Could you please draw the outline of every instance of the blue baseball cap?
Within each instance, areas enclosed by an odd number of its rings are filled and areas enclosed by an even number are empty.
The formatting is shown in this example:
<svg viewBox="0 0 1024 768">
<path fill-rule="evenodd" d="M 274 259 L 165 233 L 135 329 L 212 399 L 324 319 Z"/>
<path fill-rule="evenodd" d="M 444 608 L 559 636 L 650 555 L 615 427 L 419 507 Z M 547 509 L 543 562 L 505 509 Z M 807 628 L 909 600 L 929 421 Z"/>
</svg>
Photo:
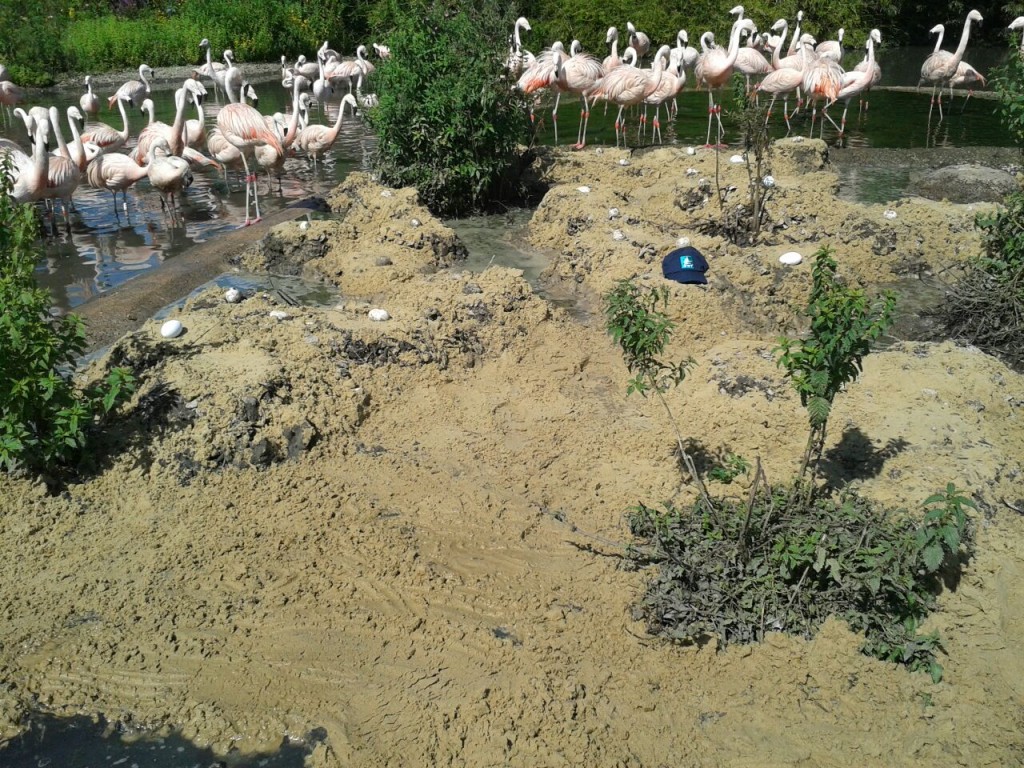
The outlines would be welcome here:
<svg viewBox="0 0 1024 768">
<path fill-rule="evenodd" d="M 695 247 L 685 246 L 674 250 L 664 257 L 662 264 L 663 274 L 668 279 L 687 284 L 707 284 L 705 273 L 709 268 L 707 261 Z"/>
</svg>

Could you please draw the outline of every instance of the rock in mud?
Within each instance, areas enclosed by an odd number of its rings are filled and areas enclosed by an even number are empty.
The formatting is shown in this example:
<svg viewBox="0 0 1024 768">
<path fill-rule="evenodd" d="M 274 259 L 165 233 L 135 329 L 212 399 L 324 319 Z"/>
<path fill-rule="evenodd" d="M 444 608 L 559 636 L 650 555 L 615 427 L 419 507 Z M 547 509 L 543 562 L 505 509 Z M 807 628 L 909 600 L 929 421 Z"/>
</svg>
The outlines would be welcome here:
<svg viewBox="0 0 1024 768">
<path fill-rule="evenodd" d="M 925 175 L 912 185 L 912 191 L 921 196 L 935 200 L 945 200 L 954 203 L 1001 202 L 1005 196 L 1020 189 L 1019 181 L 1007 171 L 980 165 L 967 164 L 949 166 L 935 170 Z"/>
</svg>

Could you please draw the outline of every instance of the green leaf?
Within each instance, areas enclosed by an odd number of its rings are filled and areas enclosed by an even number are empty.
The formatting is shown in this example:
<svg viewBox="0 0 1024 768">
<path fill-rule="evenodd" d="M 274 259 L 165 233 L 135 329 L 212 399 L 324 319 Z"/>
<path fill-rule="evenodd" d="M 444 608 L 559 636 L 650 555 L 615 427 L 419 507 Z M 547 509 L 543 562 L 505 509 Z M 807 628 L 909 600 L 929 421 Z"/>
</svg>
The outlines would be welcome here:
<svg viewBox="0 0 1024 768">
<path fill-rule="evenodd" d="M 926 568 L 930 572 L 935 572 L 944 560 L 945 554 L 941 546 L 937 544 L 932 544 L 924 549 L 921 553 L 923 562 Z"/>
</svg>

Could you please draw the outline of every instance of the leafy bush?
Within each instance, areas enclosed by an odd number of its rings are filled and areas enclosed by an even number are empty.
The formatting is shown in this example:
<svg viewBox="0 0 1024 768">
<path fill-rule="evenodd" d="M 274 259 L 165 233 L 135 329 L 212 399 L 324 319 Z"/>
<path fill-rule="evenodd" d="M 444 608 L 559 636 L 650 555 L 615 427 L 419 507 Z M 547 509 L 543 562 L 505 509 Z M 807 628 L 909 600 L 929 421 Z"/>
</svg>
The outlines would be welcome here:
<svg viewBox="0 0 1024 768">
<path fill-rule="evenodd" d="M 937 311 L 938 317 L 948 336 L 1000 356 L 1017 369 L 1024 369 L 1024 193 L 1016 192 L 1004 198 L 1004 206 L 992 214 L 977 216 L 975 225 L 983 230 L 984 253 L 965 264 L 963 272 L 947 292 L 947 299 Z"/>
<path fill-rule="evenodd" d="M 937 634 L 919 635 L 919 624 L 933 609 L 945 574 L 959 572 L 963 559 L 970 555 L 974 534 L 963 508 L 975 506 L 952 486 L 927 500 L 923 520 L 915 520 L 902 511 L 895 513 L 875 508 L 870 502 L 849 492 L 836 499 L 819 496 L 806 503 L 786 487 L 755 486 L 748 501 L 721 499 L 713 516 L 698 504 L 685 511 L 668 505 L 661 511 L 640 504 L 630 515 L 630 530 L 638 539 L 629 552 L 634 566 L 657 564 L 657 573 L 646 589 L 638 610 L 652 632 L 683 643 L 702 643 L 715 636 L 721 645 L 762 641 L 767 632 L 780 631 L 810 638 L 830 615 L 844 619 L 853 631 L 865 634 L 864 653 L 942 678 L 942 670 L 934 654 L 941 648 Z"/>
<path fill-rule="evenodd" d="M 34 269 L 38 256 L 36 244 L 37 223 L 32 206 L 14 204 L 10 198 L 9 160 L 5 154 L 0 165 L 0 468 L 10 470 L 23 466 L 39 471 L 77 458 L 86 444 L 88 430 L 99 417 L 106 414 L 133 392 L 133 379 L 125 369 L 112 369 L 104 383 L 83 389 L 76 388 L 70 377 L 76 360 L 85 348 L 84 326 L 74 314 L 59 319 L 49 315 L 50 295 L 35 284 Z"/>
<path fill-rule="evenodd" d="M 871 303 L 863 290 L 843 285 L 837 274 L 837 265 L 828 247 L 822 247 L 815 255 L 815 262 L 812 268 L 812 287 L 808 305 L 804 313 L 810 320 L 809 334 L 803 339 L 780 338 L 776 351 L 780 353 L 778 363 L 792 382 L 808 412 L 811 429 L 800 472 L 802 477 L 813 459 L 816 466 L 824 446 L 827 424 L 835 396 L 861 373 L 863 357 L 869 353 L 871 342 L 879 338 L 890 324 L 895 306 L 895 296 L 888 291 L 877 301 Z"/>
<path fill-rule="evenodd" d="M 193 21 L 180 17 L 167 18 L 161 17 L 125 19 L 110 15 L 94 18 L 84 18 L 68 24 L 62 42 L 69 66 L 77 71 L 94 72 L 115 68 L 136 69 L 142 62 L 154 67 L 178 65 L 183 62 L 198 61 L 201 30 Z"/>
<path fill-rule="evenodd" d="M 0 62 L 7 64 L 12 80 L 22 86 L 44 87 L 54 84 L 54 74 L 63 70 L 66 64 L 60 44 L 53 43 L 60 40 L 66 17 L 62 12 L 62 0 L 36 0 L 36 2 L 0 2 Z"/>
<path fill-rule="evenodd" d="M 385 39 L 393 55 L 378 66 L 376 76 L 379 105 L 367 113 L 379 141 L 373 164 L 384 184 L 416 187 L 422 200 L 436 215 L 451 216 L 478 210 L 497 200 L 518 192 L 519 145 L 527 136 L 526 108 L 505 75 L 506 38 L 514 23 L 511 10 L 491 0 L 449 6 L 442 0 L 417 0 L 394 17 L 395 25 Z"/>
<path fill-rule="evenodd" d="M 1018 39 L 1015 32 L 1011 40 L 1011 49 L 1004 64 L 991 70 L 989 81 L 991 87 L 996 94 L 999 104 L 996 110 L 1001 122 L 1015 138 L 1018 146 L 1024 147 L 1024 59 L 1018 52 Z"/>
</svg>

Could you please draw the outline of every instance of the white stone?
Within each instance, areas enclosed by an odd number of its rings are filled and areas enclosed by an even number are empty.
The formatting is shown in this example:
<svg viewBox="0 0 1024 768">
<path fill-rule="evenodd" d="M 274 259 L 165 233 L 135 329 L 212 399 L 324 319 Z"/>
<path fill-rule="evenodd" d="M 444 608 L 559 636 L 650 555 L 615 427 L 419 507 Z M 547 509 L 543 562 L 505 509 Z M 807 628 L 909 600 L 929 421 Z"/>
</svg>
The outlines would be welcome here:
<svg viewBox="0 0 1024 768">
<path fill-rule="evenodd" d="M 736 164 L 740 164 L 745 162 L 745 158 L 741 155 L 737 154 L 730 157 L 730 163 Z"/>
<path fill-rule="evenodd" d="M 610 220 L 616 218 L 620 215 L 620 210 L 616 207 L 611 207 L 608 212 L 608 216 Z"/>
<path fill-rule="evenodd" d="M 178 320 L 168 320 L 163 323 L 160 329 L 161 337 L 170 339 L 178 337 L 184 330 L 182 323 Z"/>
<path fill-rule="evenodd" d="M 416 227 L 420 227 L 421 225 L 421 221 L 416 218 L 413 218 L 410 223 L 411 223 L 411 226 Z"/>
<path fill-rule="evenodd" d="M 392 192 L 389 190 L 382 190 L 380 194 L 381 197 L 389 198 L 392 197 Z"/>
<path fill-rule="evenodd" d="M 300 225 L 299 226 L 300 230 L 304 231 L 308 230 L 310 226 L 310 222 L 308 221 L 303 221 L 298 224 Z"/>
<path fill-rule="evenodd" d="M 619 229 L 615 229 L 612 233 L 612 238 L 617 241 L 621 241 L 625 239 L 625 234 Z"/>
<path fill-rule="evenodd" d="M 689 167 L 685 172 L 686 176 L 690 177 L 695 176 L 696 176 L 698 172 L 695 168 Z"/>
<path fill-rule="evenodd" d="M 678 247 L 686 247 L 690 246 L 691 242 L 689 238 L 684 236 L 685 237 L 679 237 L 676 242 Z"/>
<path fill-rule="evenodd" d="M 281 310 L 273 310 L 269 312 L 269 316 L 275 320 L 282 321 L 290 317 L 287 313 Z"/>
<path fill-rule="evenodd" d="M 588 194 L 591 190 L 592 189 L 588 186 L 585 185 L 577 187 L 577 191 L 578 191 L 584 194 Z"/>
<path fill-rule="evenodd" d="M 224 300 L 229 303 L 239 303 L 242 298 L 242 294 L 238 289 L 234 288 L 229 288 L 224 295 Z"/>
<path fill-rule="evenodd" d="M 889 209 L 885 211 L 883 215 L 887 220 L 893 220 L 897 218 L 897 211 Z"/>
<path fill-rule="evenodd" d="M 368 316 L 371 321 L 380 322 L 386 321 L 390 319 L 390 314 L 384 309 L 378 308 L 369 309 Z"/>
<path fill-rule="evenodd" d="M 771 175 L 767 175 L 762 178 L 762 183 L 764 187 L 769 189 L 774 187 L 776 183 L 774 177 Z"/>
<path fill-rule="evenodd" d="M 630 164 L 629 160 L 623 158 L 618 161 L 620 166 L 629 166 Z"/>
<path fill-rule="evenodd" d="M 688 147 L 686 151 L 687 155 L 691 155 L 691 156 L 696 154 L 696 152 L 695 148 L 691 146 L 692 147 Z"/>
<path fill-rule="evenodd" d="M 779 257 L 780 263 L 791 266 L 800 264 L 802 261 L 802 255 L 794 251 L 785 253 Z"/>
</svg>

